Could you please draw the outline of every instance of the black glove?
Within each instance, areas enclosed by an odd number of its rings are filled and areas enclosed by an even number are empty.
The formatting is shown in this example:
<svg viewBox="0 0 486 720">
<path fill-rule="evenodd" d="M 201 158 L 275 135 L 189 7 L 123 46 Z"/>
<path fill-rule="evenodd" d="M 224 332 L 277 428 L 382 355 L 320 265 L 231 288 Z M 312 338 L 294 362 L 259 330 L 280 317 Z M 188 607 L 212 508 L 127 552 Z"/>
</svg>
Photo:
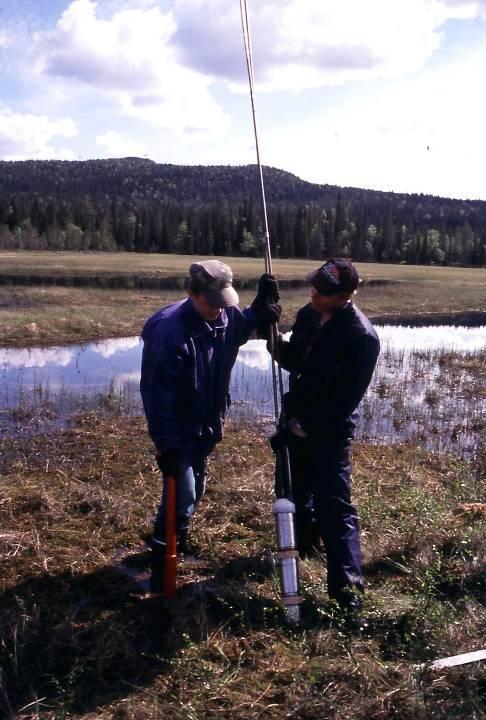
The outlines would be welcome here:
<svg viewBox="0 0 486 720">
<path fill-rule="evenodd" d="M 267 339 L 271 325 L 279 320 L 281 312 L 281 308 L 278 303 L 279 297 L 279 292 L 278 283 L 274 276 L 265 272 L 260 278 L 258 283 L 257 294 L 251 306 L 251 308 L 256 316 L 256 329 L 258 337 Z"/>
<path fill-rule="evenodd" d="M 265 326 L 274 324 L 279 322 L 282 310 L 280 304 L 272 303 L 261 309 L 261 310 L 258 314 L 258 322 Z"/>
<path fill-rule="evenodd" d="M 271 326 L 275 323 L 278 323 L 281 315 L 282 310 L 280 304 L 269 304 L 256 312 L 257 319 L 256 326 L 256 331 L 257 337 L 268 340 Z"/>
<path fill-rule="evenodd" d="M 258 282 L 257 293 L 254 302 L 259 305 L 279 303 L 278 302 L 280 298 L 278 281 L 276 279 L 272 274 L 267 273 L 263 273 Z"/>
<path fill-rule="evenodd" d="M 273 435 L 269 439 L 269 441 L 272 451 L 277 455 L 287 443 L 288 439 L 287 432 L 281 428 Z"/>
<path fill-rule="evenodd" d="M 168 449 L 166 450 L 158 450 L 156 456 L 157 464 L 164 475 L 170 475 L 177 476 L 180 471 L 180 458 L 179 451 L 175 449 Z"/>
</svg>

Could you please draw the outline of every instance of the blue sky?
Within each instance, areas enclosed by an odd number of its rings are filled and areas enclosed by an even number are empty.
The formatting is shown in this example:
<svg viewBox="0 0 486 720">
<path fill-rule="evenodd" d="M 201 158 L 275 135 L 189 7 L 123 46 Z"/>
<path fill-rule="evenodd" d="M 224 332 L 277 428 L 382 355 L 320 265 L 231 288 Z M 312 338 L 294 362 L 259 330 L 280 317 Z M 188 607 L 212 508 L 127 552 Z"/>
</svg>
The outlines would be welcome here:
<svg viewBox="0 0 486 720">
<path fill-rule="evenodd" d="M 450 196 L 486 199 L 486 145 L 484 128 L 486 113 L 486 0 L 249 0 L 252 28 L 262 161 L 314 182 Z M 177 164 L 247 164 L 255 161 L 238 0 L 0 0 L 0 159 L 52 158 L 81 159 L 134 155 Z"/>
</svg>

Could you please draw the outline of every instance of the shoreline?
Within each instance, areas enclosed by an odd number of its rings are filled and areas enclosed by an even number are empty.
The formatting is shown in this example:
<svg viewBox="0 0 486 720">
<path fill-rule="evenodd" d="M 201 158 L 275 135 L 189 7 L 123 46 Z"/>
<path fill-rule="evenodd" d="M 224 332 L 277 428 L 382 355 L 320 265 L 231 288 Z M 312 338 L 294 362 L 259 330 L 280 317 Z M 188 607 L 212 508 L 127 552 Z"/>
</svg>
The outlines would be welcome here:
<svg viewBox="0 0 486 720">
<path fill-rule="evenodd" d="M 465 311 L 445 312 L 431 312 L 403 314 L 393 313 L 369 316 L 370 321 L 376 325 L 410 326 L 415 327 L 450 325 L 457 327 L 461 326 L 471 328 L 486 325 L 486 311 L 476 310 L 463 310 Z"/>
<path fill-rule="evenodd" d="M 476 310 L 464 310 L 466 311 L 412 313 L 408 314 L 390 313 L 369 316 L 370 321 L 375 325 L 380 326 L 387 325 L 409 327 L 436 327 L 444 325 L 459 326 L 470 328 L 480 327 L 486 324 L 486 311 Z M 84 346 L 96 342 L 100 342 L 110 339 L 120 339 L 134 336 L 134 333 L 127 332 L 99 333 L 90 333 L 82 334 L 74 339 L 67 328 L 67 332 L 56 339 L 48 337 L 36 337 L 36 324 L 32 322 L 32 327 L 23 328 L 26 333 L 25 337 L 21 340 L 4 341 L 0 340 L 0 349 L 22 349 L 56 347 L 62 347 L 74 345 Z M 291 331 L 292 323 L 283 322 L 278 329 L 285 333 Z"/>
<path fill-rule="evenodd" d="M 30 272 L 26 274 L 18 273 L 0 273 L 0 286 L 43 287 L 64 287 L 87 288 L 145 290 L 186 290 L 188 280 L 184 275 L 172 276 L 164 276 L 145 274 L 118 273 L 76 274 L 64 274 L 60 272 L 51 274 Z M 360 287 L 374 287 L 395 286 L 408 282 L 404 279 L 366 278 L 361 281 Z M 281 289 L 300 289 L 309 287 L 306 278 L 281 278 L 279 284 Z M 255 289 L 258 283 L 258 277 L 236 278 L 232 281 L 234 286 L 238 290 Z"/>
</svg>

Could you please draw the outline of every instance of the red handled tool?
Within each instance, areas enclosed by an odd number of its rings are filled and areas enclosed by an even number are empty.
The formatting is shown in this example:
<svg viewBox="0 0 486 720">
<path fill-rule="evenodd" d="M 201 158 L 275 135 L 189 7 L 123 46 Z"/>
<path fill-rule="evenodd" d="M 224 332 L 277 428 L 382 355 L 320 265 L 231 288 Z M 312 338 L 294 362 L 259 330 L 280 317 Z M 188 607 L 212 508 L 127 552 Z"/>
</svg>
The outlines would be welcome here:
<svg viewBox="0 0 486 720">
<path fill-rule="evenodd" d="M 165 479 L 167 483 L 166 526 L 166 552 L 164 562 L 164 573 L 163 594 L 165 598 L 169 599 L 174 597 L 176 593 L 177 575 L 176 520 L 176 480 L 174 475 L 167 475 Z"/>
</svg>

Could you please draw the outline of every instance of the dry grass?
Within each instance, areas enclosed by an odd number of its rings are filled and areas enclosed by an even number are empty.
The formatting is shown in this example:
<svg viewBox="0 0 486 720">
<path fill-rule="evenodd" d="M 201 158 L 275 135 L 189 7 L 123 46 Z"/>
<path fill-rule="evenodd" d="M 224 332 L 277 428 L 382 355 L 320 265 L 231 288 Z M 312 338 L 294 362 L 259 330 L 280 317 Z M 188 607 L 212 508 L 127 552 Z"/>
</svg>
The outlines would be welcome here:
<svg viewBox="0 0 486 720">
<path fill-rule="evenodd" d="M 109 337 L 121 337 L 139 334 L 147 317 L 157 309 L 184 296 L 183 291 L 148 291 L 84 288 L 0 286 L 0 346 L 12 346 L 49 345 L 82 342 Z M 486 308 L 486 284 L 458 280 L 457 283 L 413 281 L 383 286 L 365 286 L 359 291 L 357 302 L 363 311 L 372 316 L 395 313 L 405 317 L 418 313 L 442 312 L 449 313 Z M 308 287 L 282 291 L 282 329 L 289 329 L 298 309 L 309 301 Z M 254 290 L 244 290 L 240 292 L 241 307 L 248 305 L 254 297 Z"/>
<path fill-rule="evenodd" d="M 194 531 L 204 562 L 181 569 L 178 596 L 172 605 L 138 594 L 135 585 L 114 570 L 110 560 L 116 548 L 138 549 L 141 534 L 150 529 L 151 515 L 159 496 L 159 480 L 142 420 L 117 416 L 103 420 L 94 414 L 82 417 L 75 429 L 26 441 L 3 442 L 0 556 L 2 595 L 0 615 L 3 668 L 0 705 L 7 717 L 54 719 L 67 717 L 109 720 L 251 718 L 423 720 L 486 717 L 484 663 L 433 673 L 416 665 L 429 659 L 480 648 L 486 624 L 484 569 L 485 553 L 484 518 L 460 508 L 469 503 L 483 501 L 484 458 L 473 465 L 447 457 L 431 456 L 412 447 L 355 447 L 354 493 L 362 515 L 364 555 L 368 589 L 366 609 L 373 625 L 370 639 L 347 635 L 326 596 L 324 563 L 312 560 L 301 564 L 305 601 L 303 626 L 297 630 L 285 626 L 278 600 L 278 584 L 265 558 L 274 541 L 271 515 L 273 459 L 265 441 L 256 430 L 232 429 L 210 463 L 208 493 L 195 520 Z"/>
<path fill-rule="evenodd" d="M 154 291 L 126 289 L 73 288 L 13 285 L 0 287 L 0 345 L 9 346 L 59 344 L 139 334 L 146 317 L 158 308 L 183 296 L 183 291 L 174 290 Z M 357 264 L 364 280 L 385 280 L 393 283 L 377 286 L 363 286 L 358 298 L 359 306 L 370 315 L 397 313 L 404 315 L 419 313 L 486 310 L 486 270 L 375 264 Z M 0 256 L 0 273 L 35 277 L 45 275 L 67 276 L 72 275 L 97 276 L 112 275 L 184 277 L 190 264 L 197 258 L 193 256 L 141 254 L 135 253 L 13 252 L 1 251 Z M 297 310 L 309 300 L 308 287 L 283 291 L 282 296 L 283 313 L 282 324 L 284 329 L 289 329 Z M 307 272 L 317 265 L 317 261 L 293 260 L 275 260 L 274 271 L 279 279 L 303 280 Z M 254 284 L 263 270 L 263 260 L 250 258 L 223 258 L 233 266 L 235 277 Z M 241 306 L 249 304 L 254 296 L 254 289 L 241 291 Z"/>
<path fill-rule="evenodd" d="M 190 255 L 171 255 L 135 253 L 110 253 L 4 251 L 0 251 L 0 273 L 33 274 L 83 275 L 116 274 L 171 276 L 185 275 L 190 264 L 202 258 Z M 356 263 L 357 268 L 364 279 L 382 279 L 412 281 L 421 281 L 473 285 L 486 284 L 486 269 L 425 266 L 411 266 L 392 264 Z M 283 279 L 302 279 L 312 269 L 319 265 L 319 260 L 285 259 L 274 259 L 274 273 Z M 256 278 L 262 273 L 263 258 L 252 258 L 232 257 L 221 259 L 230 264 L 236 277 L 243 279 Z"/>
</svg>

